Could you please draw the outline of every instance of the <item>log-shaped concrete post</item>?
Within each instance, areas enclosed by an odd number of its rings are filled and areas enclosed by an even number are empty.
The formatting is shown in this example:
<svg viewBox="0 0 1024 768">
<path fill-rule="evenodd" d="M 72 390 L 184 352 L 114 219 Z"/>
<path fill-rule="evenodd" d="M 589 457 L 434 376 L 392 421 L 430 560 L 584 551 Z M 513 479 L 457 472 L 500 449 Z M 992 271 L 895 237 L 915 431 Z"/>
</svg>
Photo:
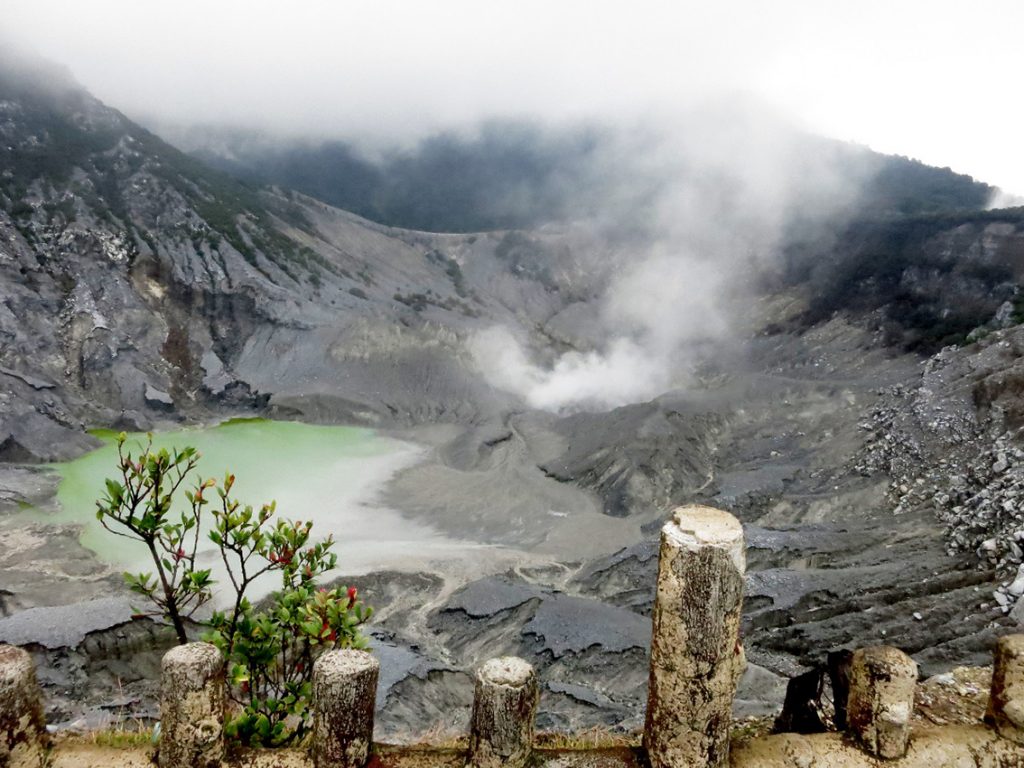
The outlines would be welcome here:
<svg viewBox="0 0 1024 768">
<path fill-rule="evenodd" d="M 31 657 L 27 652 L 14 646 L 0 644 L 0 766 L 15 768 L 41 768 L 44 764 L 47 736 L 41 701 L 41 695 Z"/>
<path fill-rule="evenodd" d="M 372 743 L 376 694 L 379 672 L 379 662 L 368 652 L 350 649 L 327 651 L 317 659 L 313 668 L 313 710 L 314 724 L 312 754 L 316 768 L 360 768 L 366 764 Z"/>
<path fill-rule="evenodd" d="M 225 700 L 225 689 L 223 659 L 217 648 L 209 643 L 195 642 L 177 646 L 166 653 L 162 660 L 160 701 L 161 715 L 161 730 L 158 760 L 159 768 L 212 768 L 219 766 L 224 756 L 224 742 L 223 731 Z"/>
<path fill-rule="evenodd" d="M 652 768 L 716 767 L 728 765 L 732 702 L 745 660 L 739 637 L 745 567 L 745 551 L 742 527 L 737 519 L 724 511 L 702 506 L 685 506 L 674 510 L 673 519 L 662 528 L 657 589 L 653 615 L 649 693 L 644 743 Z"/>
<path fill-rule="evenodd" d="M 1019 744 L 1024 744 L 1024 633 L 1000 637 L 994 651 L 993 677 L 985 720 L 1002 736 Z"/>
<path fill-rule="evenodd" d="M 511 656 L 488 660 L 477 670 L 471 719 L 469 763 L 474 768 L 522 768 L 530 758 L 533 743 L 535 718 L 538 699 L 538 683 L 533 667 L 523 659 Z"/>
<path fill-rule="evenodd" d="M 855 650 L 850 663 L 847 708 L 848 728 L 865 750 L 873 756 L 888 759 L 903 757 L 906 751 L 910 733 L 910 723 L 918 674 L 917 664 L 899 649 L 888 646 L 877 646 Z"/>
</svg>

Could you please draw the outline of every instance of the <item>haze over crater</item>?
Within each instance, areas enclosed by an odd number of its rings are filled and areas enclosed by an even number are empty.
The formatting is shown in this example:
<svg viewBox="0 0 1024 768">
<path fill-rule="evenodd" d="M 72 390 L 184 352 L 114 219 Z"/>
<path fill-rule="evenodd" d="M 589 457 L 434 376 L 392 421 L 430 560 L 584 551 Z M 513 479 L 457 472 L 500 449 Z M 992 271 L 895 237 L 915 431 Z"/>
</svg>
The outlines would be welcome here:
<svg viewBox="0 0 1024 768">
<path fill-rule="evenodd" d="M 66 65 L 96 95 L 146 123 L 242 125 L 293 136 L 356 137 L 369 142 L 410 141 L 442 128 L 470 126 L 489 116 L 532 117 L 554 122 L 629 116 L 672 122 L 681 111 L 708 97 L 742 93 L 774 106 L 811 130 L 965 172 L 1016 193 L 1024 192 L 1024 163 L 1016 150 L 1017 109 L 998 75 L 1021 68 L 1017 31 L 1024 25 L 1024 7 L 1009 0 L 988 0 L 972 5 L 947 1 L 817 3 L 810 0 L 786 0 L 768 5 L 750 0 L 719 3 L 525 2 L 478 3 L 456 0 L 428 4 L 315 2 L 286 6 L 269 2 L 177 3 L 163 6 L 114 0 L 73 4 L 44 0 L 5 4 L 3 35 Z"/>
</svg>

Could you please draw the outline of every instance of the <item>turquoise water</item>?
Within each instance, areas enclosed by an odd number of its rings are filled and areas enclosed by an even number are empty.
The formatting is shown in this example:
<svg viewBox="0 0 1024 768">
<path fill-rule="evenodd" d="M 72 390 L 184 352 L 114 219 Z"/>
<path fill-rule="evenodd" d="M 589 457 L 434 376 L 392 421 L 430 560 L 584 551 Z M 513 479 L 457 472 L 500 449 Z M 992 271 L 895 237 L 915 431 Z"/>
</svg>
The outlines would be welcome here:
<svg viewBox="0 0 1024 768">
<path fill-rule="evenodd" d="M 258 420 L 237 420 L 210 427 L 192 428 L 154 434 L 155 448 L 196 447 L 201 455 L 196 475 L 221 479 L 230 470 L 236 477 L 232 495 L 244 504 L 259 505 L 276 499 L 278 515 L 291 519 L 312 520 L 314 539 L 334 534 L 341 573 L 354 573 L 391 566 L 413 552 L 420 553 L 442 541 L 431 529 L 411 522 L 376 501 L 381 487 L 396 471 L 417 461 L 421 449 L 409 443 L 384 437 L 368 429 Z M 57 495 L 59 510 L 55 513 L 32 512 L 33 516 L 50 522 L 82 524 L 81 542 L 109 564 L 134 570 L 146 567 L 147 552 L 141 544 L 107 533 L 95 518 L 96 501 L 103 493 L 105 477 L 117 477 L 116 432 L 94 431 L 106 445 L 72 461 L 50 466 L 61 475 Z M 132 433 L 127 443 L 135 453 L 146 440 L 146 435 Z M 213 545 L 207 542 L 202 559 L 215 567 Z"/>
</svg>

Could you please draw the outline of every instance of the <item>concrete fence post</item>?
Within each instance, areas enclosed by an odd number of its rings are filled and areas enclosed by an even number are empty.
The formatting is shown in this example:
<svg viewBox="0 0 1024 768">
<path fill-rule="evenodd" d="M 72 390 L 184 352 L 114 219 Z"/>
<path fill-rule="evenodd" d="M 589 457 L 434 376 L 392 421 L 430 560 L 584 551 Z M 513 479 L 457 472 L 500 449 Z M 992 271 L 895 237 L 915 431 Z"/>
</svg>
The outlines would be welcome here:
<svg viewBox="0 0 1024 768">
<path fill-rule="evenodd" d="M 376 694 L 379 672 L 379 662 L 368 652 L 350 649 L 327 651 L 317 659 L 313 668 L 313 737 L 312 754 L 315 768 L 362 768 L 368 761 L 373 735 Z"/>
<path fill-rule="evenodd" d="M 1024 634 L 1015 634 L 1002 637 L 998 640 L 994 652 L 993 676 L 985 719 L 1001 736 L 1019 744 L 1024 744 Z"/>
<path fill-rule="evenodd" d="M 194 642 L 174 647 L 164 655 L 162 660 L 160 701 L 161 717 L 161 730 L 158 760 L 159 768 L 212 768 L 219 766 L 224 756 L 224 741 L 223 732 L 225 701 L 225 689 L 223 659 L 217 648 L 209 643 Z"/>
<path fill-rule="evenodd" d="M 474 768 L 521 768 L 526 765 L 532 752 L 535 718 L 538 699 L 538 682 L 533 666 L 521 658 L 503 657 L 486 661 L 476 673 L 469 751 L 469 764 Z"/>
<path fill-rule="evenodd" d="M 736 518 L 725 512 L 704 506 L 685 506 L 674 510 L 673 519 L 662 528 L 657 591 L 654 605 L 648 706 L 643 740 L 652 768 L 716 767 L 728 765 L 732 702 L 745 660 L 739 637 L 745 567 L 745 551 L 742 527 Z"/>
<path fill-rule="evenodd" d="M 40 768 L 44 765 L 45 751 L 48 742 L 41 700 L 41 695 L 31 657 L 27 652 L 15 646 L 0 644 L 0 766 L 15 768 Z"/>
<path fill-rule="evenodd" d="M 850 660 L 847 712 L 848 727 L 862 747 L 873 756 L 885 759 L 900 758 L 906 753 L 910 732 L 910 723 L 918 674 L 917 664 L 899 649 L 887 645 L 857 649 Z"/>
</svg>

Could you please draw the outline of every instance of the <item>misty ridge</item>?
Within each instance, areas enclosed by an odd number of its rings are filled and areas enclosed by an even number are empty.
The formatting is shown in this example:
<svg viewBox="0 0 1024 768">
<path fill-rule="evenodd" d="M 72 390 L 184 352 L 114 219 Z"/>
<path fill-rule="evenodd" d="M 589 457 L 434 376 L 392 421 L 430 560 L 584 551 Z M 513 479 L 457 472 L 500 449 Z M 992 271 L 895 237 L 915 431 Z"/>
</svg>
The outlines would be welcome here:
<svg viewBox="0 0 1024 768">
<path fill-rule="evenodd" d="M 736 98 L 697 105 L 674 119 L 554 125 L 528 120 L 488 120 L 470 129 L 439 132 L 403 146 L 381 146 L 363 141 L 285 139 L 249 131 L 220 128 L 168 129 L 169 140 L 211 165 L 253 183 L 292 188 L 386 225 L 439 233 L 572 227 L 594 244 L 574 267 L 587 275 L 579 302 L 577 337 L 584 349 L 565 349 L 523 326 L 496 326 L 474 335 L 469 344 L 482 372 L 494 386 L 520 395 L 529 406 L 543 409 L 608 408 L 645 400 L 685 384 L 701 360 L 736 351 L 747 303 L 764 281 L 783 281 L 812 271 L 825 283 L 818 257 L 850 222 L 888 220 L 986 208 L 999 191 L 967 176 L 802 132 L 763 106 Z"/>
<path fill-rule="evenodd" d="M 385 225 L 434 232 L 507 231 L 499 253 L 518 271 L 570 270 L 576 286 L 565 339 L 553 339 L 524 324 L 504 324 L 473 332 L 467 345 L 481 373 L 495 387 L 518 395 L 531 407 L 550 410 L 605 409 L 645 400 L 687 385 L 697 366 L 720 355 L 738 354 L 752 299 L 764 285 L 811 279 L 823 285 L 820 314 L 844 298 L 829 294 L 829 285 L 849 285 L 843 258 L 822 258 L 848 227 L 985 209 L 1000 192 L 965 175 L 809 134 L 757 102 L 735 96 L 697 104 L 671 117 L 556 124 L 535 120 L 488 120 L 468 129 L 444 131 L 396 146 L 362 140 L 299 139 L 242 129 L 152 124 L 153 130 L 196 158 L 255 189 L 268 185 L 293 189 Z M 44 94 L 59 110 L 78 106 L 83 92 L 64 69 L 7 53 L 6 89 Z M 568 263 L 541 264 L 530 233 L 567 230 L 578 243 Z"/>
</svg>

